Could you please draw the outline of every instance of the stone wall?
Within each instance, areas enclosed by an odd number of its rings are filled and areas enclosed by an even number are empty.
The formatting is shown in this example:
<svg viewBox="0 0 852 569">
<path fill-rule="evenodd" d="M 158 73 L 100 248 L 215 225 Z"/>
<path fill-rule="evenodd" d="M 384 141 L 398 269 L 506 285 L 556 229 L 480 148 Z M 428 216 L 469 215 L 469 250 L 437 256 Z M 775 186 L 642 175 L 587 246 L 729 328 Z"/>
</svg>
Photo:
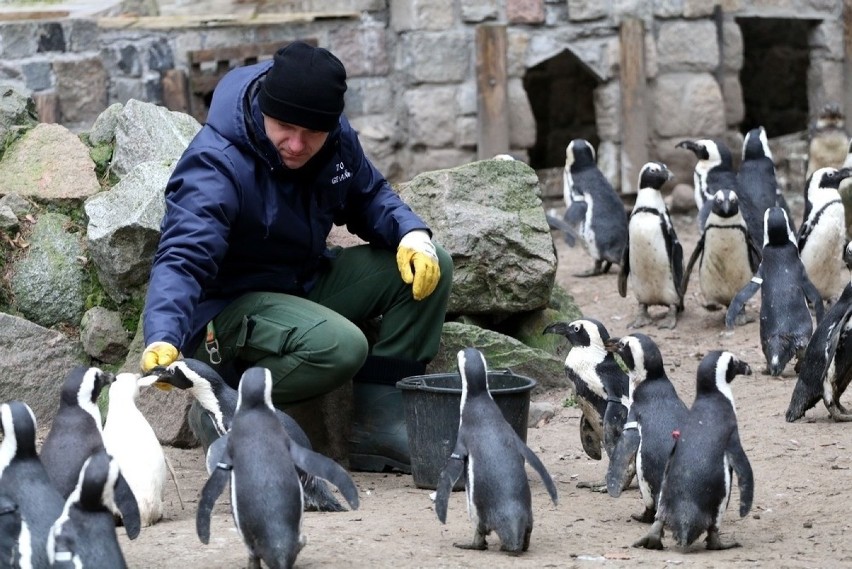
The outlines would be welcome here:
<svg viewBox="0 0 852 569">
<path fill-rule="evenodd" d="M 477 158 L 477 97 L 474 35 L 479 24 L 507 25 L 508 98 L 511 154 L 525 161 L 536 140 L 536 124 L 523 81 L 528 70 L 568 50 L 595 76 L 594 107 L 600 166 L 617 187 L 629 192 L 635 180 L 620 181 L 621 137 L 630 124 L 621 117 L 619 25 L 627 18 L 640 18 L 646 30 L 645 57 L 648 92 L 649 158 L 665 161 L 681 180 L 689 181 L 694 158 L 674 147 L 683 138 L 724 136 L 736 147 L 744 112 L 739 73 L 743 65 L 743 40 L 736 18 L 756 16 L 814 20 L 807 91 L 811 110 L 828 100 L 844 101 L 842 0 L 778 0 L 772 3 L 724 0 L 721 33 L 717 30 L 712 3 L 701 0 L 669 0 L 610 2 L 591 0 L 340 0 L 324 5 L 342 15 L 283 24 L 168 26 L 162 19 L 129 19 L 123 28 L 113 20 L 94 18 L 0 22 L 0 80 L 30 91 L 43 110 L 52 108 L 59 115 L 51 119 L 78 130 L 87 130 L 96 116 L 112 103 L 137 99 L 164 105 L 164 78 L 171 69 L 188 70 L 188 51 L 311 37 L 340 56 L 348 70 L 347 114 L 361 133 L 365 149 L 392 181 L 408 180 L 420 172 L 459 165 Z M 323 2 L 301 2 L 309 9 L 321 9 Z"/>
</svg>

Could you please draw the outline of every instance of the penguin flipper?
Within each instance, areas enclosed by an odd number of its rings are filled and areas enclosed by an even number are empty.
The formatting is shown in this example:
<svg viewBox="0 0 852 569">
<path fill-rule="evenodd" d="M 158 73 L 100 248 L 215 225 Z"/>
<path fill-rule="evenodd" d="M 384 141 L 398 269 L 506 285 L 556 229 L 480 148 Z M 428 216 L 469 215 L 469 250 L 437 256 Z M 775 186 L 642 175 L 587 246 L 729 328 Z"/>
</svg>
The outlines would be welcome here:
<svg viewBox="0 0 852 569">
<path fill-rule="evenodd" d="M 705 243 L 705 233 L 702 233 L 696 246 L 689 260 L 683 276 L 681 287 L 682 295 L 685 296 L 688 286 L 688 281 L 694 265 L 701 256 L 703 252 Z"/>
<path fill-rule="evenodd" d="M 630 270 L 629 257 L 629 232 L 626 240 L 622 256 L 622 259 L 618 276 L 618 291 L 621 297 L 627 297 L 627 281 Z"/>
<path fill-rule="evenodd" d="M 749 264 L 752 271 L 754 274 L 756 272 L 762 260 L 762 251 L 752 238 L 748 234 L 746 237 L 746 242 L 748 250 L 748 254 Z"/>
<path fill-rule="evenodd" d="M 817 324 L 821 321 L 824 315 L 824 308 L 821 295 L 808 276 L 806 271 L 802 265 L 802 285 L 804 293 L 808 301 L 813 305 Z"/>
<path fill-rule="evenodd" d="M 562 232 L 566 243 L 569 247 L 574 247 L 577 241 L 583 238 L 579 235 L 574 227 L 565 221 L 549 214 L 546 214 L 546 218 L 549 226 L 552 229 L 558 230 Z"/>
<path fill-rule="evenodd" d="M 230 455 L 226 445 L 225 451 L 220 455 L 220 461 L 209 477 L 202 490 L 201 496 L 199 501 L 196 519 L 196 532 L 201 542 L 205 544 L 209 543 L 211 517 L 213 508 L 216 501 L 223 491 L 226 485 L 228 484 L 233 466 L 231 462 Z"/>
<path fill-rule="evenodd" d="M 516 436 L 516 441 L 518 449 L 527 461 L 539 475 L 543 482 L 547 490 L 554 505 L 558 505 L 558 499 L 557 490 L 553 481 L 549 473 L 543 464 L 537 456 L 520 438 Z"/>
<path fill-rule="evenodd" d="M 602 442 L 600 437 L 600 433 L 596 430 L 592 422 L 583 414 L 580 419 L 580 431 L 581 443 L 587 455 L 594 460 L 601 460 L 602 456 L 601 450 Z"/>
<path fill-rule="evenodd" d="M 760 276 L 761 272 L 760 266 L 756 274 L 735 296 L 728 308 L 725 319 L 726 328 L 733 329 L 737 315 L 741 312 L 745 304 L 760 288 L 762 280 Z"/>
<path fill-rule="evenodd" d="M 328 481 L 339 489 L 345 499 L 353 510 L 357 510 L 359 506 L 358 490 L 348 472 L 333 460 L 321 454 L 290 441 L 290 454 L 296 466 L 308 473 Z"/>
<path fill-rule="evenodd" d="M 221 462 L 221 458 L 225 451 L 228 439 L 226 435 L 221 436 L 208 446 L 206 457 L 206 468 L 208 475 L 211 475 L 216 468 L 217 464 Z"/>
<path fill-rule="evenodd" d="M 467 451 L 464 445 L 457 442 L 456 447 L 450 456 L 441 472 L 437 486 L 435 501 L 435 508 L 438 519 L 442 524 L 446 522 L 446 516 L 449 498 L 452 488 L 461 475 L 463 471 L 467 458 Z"/>
<path fill-rule="evenodd" d="M 606 478 L 607 488 L 608 494 L 613 497 L 619 497 L 627 482 L 626 478 L 629 474 L 630 466 L 633 463 L 640 444 L 640 437 L 638 429 L 636 426 L 629 428 L 625 427 L 619 438 L 609 462 Z"/>
<path fill-rule="evenodd" d="M 604 447 L 607 455 L 611 458 L 619 439 L 621 438 L 628 413 L 628 409 L 620 400 L 608 397 L 607 404 L 603 419 Z"/>
<path fill-rule="evenodd" d="M 115 504 L 121 514 L 123 524 L 128 538 L 132 540 L 139 536 L 141 528 L 141 519 L 137 500 L 125 478 L 119 473 L 116 483 L 114 493 L 114 498 Z"/>
<path fill-rule="evenodd" d="M 739 511 L 740 517 L 745 517 L 750 510 L 753 502 L 754 487 L 753 472 L 749 461 L 742 447 L 737 431 L 735 430 L 729 440 L 725 453 L 737 476 L 740 499 L 740 507 Z"/>
</svg>

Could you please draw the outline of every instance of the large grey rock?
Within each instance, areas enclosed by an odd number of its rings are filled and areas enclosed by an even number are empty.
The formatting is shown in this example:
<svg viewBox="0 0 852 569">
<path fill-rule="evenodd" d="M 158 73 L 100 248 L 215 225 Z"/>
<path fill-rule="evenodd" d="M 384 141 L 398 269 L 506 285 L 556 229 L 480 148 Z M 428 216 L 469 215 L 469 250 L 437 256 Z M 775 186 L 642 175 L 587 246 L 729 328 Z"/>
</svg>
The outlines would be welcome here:
<svg viewBox="0 0 852 569">
<path fill-rule="evenodd" d="M 75 366 L 85 362 L 79 343 L 56 331 L 45 328 L 23 318 L 0 312 L 0 379 L 0 401 L 20 400 L 26 402 L 33 410 L 42 429 L 49 425 L 55 415 L 59 402 L 59 390 L 66 374 Z"/>
<path fill-rule="evenodd" d="M 546 221 L 540 197 L 539 182 L 534 170 L 520 161 L 491 159 L 470 163 L 456 168 L 422 173 L 406 184 L 400 184 L 400 195 L 432 228 L 435 242 L 440 244 L 452 255 L 454 262 L 453 288 L 448 307 L 448 313 L 487 314 L 504 314 L 538 309 L 547 305 L 555 278 L 556 260 L 552 237 Z"/>
<path fill-rule="evenodd" d="M 23 256 L 12 265 L 10 283 L 16 305 L 21 314 L 41 326 L 51 326 L 61 323 L 78 324 L 83 314 L 85 297 L 84 292 L 85 271 L 82 265 L 83 247 L 78 234 L 69 232 L 70 218 L 61 214 L 45 213 L 39 217 L 30 237 L 29 246 Z"/>
<path fill-rule="evenodd" d="M 27 132 L 7 150 L 0 164 L 0 194 L 18 193 L 22 196 L 33 197 L 43 200 L 81 200 L 98 192 L 100 188 L 88 149 L 80 138 L 62 125 L 41 123 Z"/>
<path fill-rule="evenodd" d="M 4 85 L 0 87 L 0 141 L 3 145 L 0 149 L 1 155 L 7 143 L 22 132 L 35 126 L 38 122 L 34 101 L 25 94 L 10 86 Z"/>
<path fill-rule="evenodd" d="M 80 335 L 82 346 L 87 354 L 100 361 L 112 364 L 119 363 L 126 357 L 130 341 L 127 332 L 124 328 L 119 313 L 100 306 L 95 306 L 84 313 L 80 325 Z"/>
<path fill-rule="evenodd" d="M 92 146 L 111 143 L 115 138 L 115 131 L 119 121 L 119 118 L 124 107 L 121 103 L 114 103 L 101 113 L 94 122 L 89 132 L 89 141 Z"/>
<path fill-rule="evenodd" d="M 117 301 L 125 300 L 147 283 L 152 261 L 160 237 L 160 224 L 165 211 L 164 189 L 175 164 L 160 161 L 139 164 L 111 190 L 97 194 L 85 202 L 85 211 L 88 218 L 87 237 L 90 254 L 95 263 L 100 282 L 110 297 Z"/>
<path fill-rule="evenodd" d="M 117 176 L 122 177 L 131 171 L 134 167 L 143 162 L 158 161 L 169 163 L 175 162 L 182 154 L 201 126 L 193 117 L 187 114 L 168 110 L 164 107 L 131 99 L 124 106 L 119 116 L 115 129 L 115 148 L 111 169 Z"/>
<path fill-rule="evenodd" d="M 443 328 L 439 352 L 427 367 L 426 373 L 445 373 L 457 371 L 457 353 L 467 347 L 475 347 L 483 353 L 490 370 L 508 369 L 517 374 L 529 377 L 537 381 L 541 388 L 567 387 L 564 371 L 564 357 L 559 357 L 546 351 L 529 347 L 514 338 L 476 326 L 455 322 L 446 322 Z"/>
</svg>

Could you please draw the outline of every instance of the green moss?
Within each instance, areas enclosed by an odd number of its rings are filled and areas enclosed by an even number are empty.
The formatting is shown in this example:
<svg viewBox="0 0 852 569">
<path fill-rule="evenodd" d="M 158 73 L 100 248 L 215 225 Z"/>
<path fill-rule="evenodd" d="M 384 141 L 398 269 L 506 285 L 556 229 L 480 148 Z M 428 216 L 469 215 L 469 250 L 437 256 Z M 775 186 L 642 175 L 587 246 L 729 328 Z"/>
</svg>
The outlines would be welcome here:
<svg viewBox="0 0 852 569">
<path fill-rule="evenodd" d="M 575 397 L 573 394 L 565 398 L 562 404 L 563 408 L 573 408 L 577 406 L 577 402 Z"/>
</svg>

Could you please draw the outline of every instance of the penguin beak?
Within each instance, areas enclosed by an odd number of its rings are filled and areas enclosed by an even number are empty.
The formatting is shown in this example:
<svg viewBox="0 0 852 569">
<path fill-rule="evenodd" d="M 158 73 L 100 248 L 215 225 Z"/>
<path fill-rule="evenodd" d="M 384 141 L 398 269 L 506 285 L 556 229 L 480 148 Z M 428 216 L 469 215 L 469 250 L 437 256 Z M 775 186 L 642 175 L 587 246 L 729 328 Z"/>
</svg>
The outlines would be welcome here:
<svg viewBox="0 0 852 569">
<path fill-rule="evenodd" d="M 846 244 L 844 250 L 843 259 L 846 266 L 852 272 L 852 241 Z"/>
<path fill-rule="evenodd" d="M 137 378 L 137 384 L 140 388 L 143 387 L 149 387 L 153 385 L 157 387 L 166 391 L 173 389 L 170 384 L 166 384 L 158 385 L 160 378 L 154 374 L 150 375 L 142 376 Z"/>
<path fill-rule="evenodd" d="M 607 352 L 614 353 L 618 353 L 618 346 L 621 338 L 614 337 L 610 337 L 609 339 L 604 341 L 604 346 Z"/>
<path fill-rule="evenodd" d="M 557 334 L 567 336 L 569 331 L 568 324 L 564 322 L 557 322 L 547 326 L 543 331 L 542 334 Z"/>
<path fill-rule="evenodd" d="M 150 370 L 149 375 L 142 377 L 138 383 L 140 387 L 145 386 L 153 386 L 163 391 L 170 391 L 176 387 L 168 381 L 174 374 L 166 367 L 160 366 L 156 366 Z"/>
<path fill-rule="evenodd" d="M 676 148 L 685 148 L 695 153 L 698 149 L 698 145 L 694 142 L 690 140 L 685 140 L 680 142 L 676 146 Z"/>
<path fill-rule="evenodd" d="M 737 361 L 735 368 L 735 375 L 752 375 L 752 371 L 750 367 L 746 362 L 742 361 Z"/>
<path fill-rule="evenodd" d="M 849 178 L 852 174 L 852 168 L 847 167 L 845 168 L 841 168 L 837 173 L 840 178 L 843 179 Z"/>
</svg>

